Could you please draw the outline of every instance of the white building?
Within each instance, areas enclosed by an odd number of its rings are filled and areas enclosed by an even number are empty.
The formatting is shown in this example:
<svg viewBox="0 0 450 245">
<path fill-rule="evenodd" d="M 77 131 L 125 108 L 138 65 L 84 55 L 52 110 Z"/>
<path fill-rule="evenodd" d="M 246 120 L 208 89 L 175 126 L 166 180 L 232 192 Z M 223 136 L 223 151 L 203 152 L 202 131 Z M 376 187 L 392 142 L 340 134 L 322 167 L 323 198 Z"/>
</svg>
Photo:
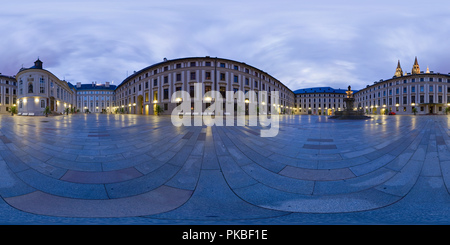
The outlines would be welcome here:
<svg viewBox="0 0 450 245">
<path fill-rule="evenodd" d="M 9 112 L 11 108 L 11 107 L 16 106 L 17 92 L 17 87 L 16 80 L 15 78 L 11 76 L 7 76 L 0 74 L 0 114 L 10 113 Z"/>
<path fill-rule="evenodd" d="M 81 112 L 86 112 L 86 110 L 92 113 L 107 113 L 114 112 L 114 108 L 116 107 L 115 100 L 115 91 L 116 85 L 111 85 L 108 81 L 104 84 L 98 84 L 93 82 L 92 84 L 82 84 L 78 82 L 75 88 L 76 92 L 77 101 L 76 106 Z"/>
<path fill-rule="evenodd" d="M 381 80 L 360 90 L 354 94 L 355 100 L 355 107 L 359 102 L 367 114 L 387 114 L 394 111 L 397 114 L 414 114 L 414 109 L 417 114 L 445 114 L 446 108 L 450 107 L 450 74 L 445 74 L 435 73 L 427 68 L 425 72 L 420 70 L 416 57 L 411 73 L 403 73 L 402 69 L 399 62 L 394 76 L 387 80 Z"/>
<path fill-rule="evenodd" d="M 53 113 L 63 113 L 66 108 L 72 107 L 75 100 L 75 97 L 73 87 L 68 82 L 62 81 L 50 72 L 44 69 L 43 68 L 42 63 L 39 59 L 35 61 L 35 65 L 29 68 L 22 68 L 16 75 L 18 95 L 17 94 L 18 106 L 18 115 L 43 115 L 44 109 L 48 106 Z"/>
<path fill-rule="evenodd" d="M 280 103 L 275 105 L 271 103 L 269 95 L 269 113 L 273 112 L 290 114 L 293 109 L 294 99 L 294 95 L 292 91 L 282 83 L 267 73 L 244 63 L 227 59 L 219 58 L 206 57 L 197 57 L 168 60 L 152 65 L 134 73 L 117 86 L 116 93 L 117 104 L 125 113 L 138 114 L 155 114 L 156 104 L 163 108 L 165 114 L 170 114 L 177 105 L 176 103 L 171 103 L 171 96 L 176 91 L 185 91 L 190 93 L 192 98 L 194 93 L 194 83 L 201 83 L 201 91 L 195 91 L 202 95 L 207 92 L 212 90 L 221 92 L 223 98 L 227 97 L 225 91 L 242 91 L 245 93 L 251 90 L 257 93 L 260 91 L 266 91 L 270 94 L 271 91 L 279 91 Z M 207 103 L 202 105 L 202 112 L 209 106 Z M 194 103 L 192 103 L 191 110 L 194 111 Z M 235 105 L 234 111 L 238 110 Z"/>
<path fill-rule="evenodd" d="M 306 115 L 334 115 L 335 111 L 341 111 L 345 109 L 345 104 L 343 100 L 346 95 L 346 89 L 336 89 L 329 87 L 314 87 L 312 88 L 301 89 L 294 91 L 295 96 L 294 111 L 295 114 Z"/>
</svg>

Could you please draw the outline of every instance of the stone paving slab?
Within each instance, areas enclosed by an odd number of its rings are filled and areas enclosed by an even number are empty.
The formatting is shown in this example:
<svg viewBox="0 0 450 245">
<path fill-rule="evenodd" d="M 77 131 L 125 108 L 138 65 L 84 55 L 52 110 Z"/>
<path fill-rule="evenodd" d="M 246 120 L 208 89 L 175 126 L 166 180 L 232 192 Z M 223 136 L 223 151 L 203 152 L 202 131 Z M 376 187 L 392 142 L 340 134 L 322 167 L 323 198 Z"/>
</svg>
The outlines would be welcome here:
<svg viewBox="0 0 450 245">
<path fill-rule="evenodd" d="M 280 130 L 276 137 L 262 139 L 259 135 L 262 126 L 172 126 L 169 116 L 109 115 L 100 114 L 80 115 L 73 115 L 47 118 L 0 115 L 0 223 L 35 221 L 46 223 L 58 222 L 123 224 L 132 223 L 148 224 L 171 223 L 206 224 L 243 224 L 328 223 L 369 223 L 373 222 L 450 223 L 449 207 L 450 203 L 450 116 L 374 116 L 371 120 L 355 121 L 334 121 L 324 116 L 280 116 Z"/>
<path fill-rule="evenodd" d="M 16 197 L 5 198 L 7 203 L 20 210 L 37 214 L 54 216 L 73 217 L 128 217 L 148 215 L 170 211 L 182 205 L 190 196 L 192 192 L 164 186 L 161 186 L 153 191 L 139 195 L 126 198 L 102 200 L 91 200 L 67 198 L 48 194 L 40 191 L 32 192 L 32 193 Z"/>
</svg>

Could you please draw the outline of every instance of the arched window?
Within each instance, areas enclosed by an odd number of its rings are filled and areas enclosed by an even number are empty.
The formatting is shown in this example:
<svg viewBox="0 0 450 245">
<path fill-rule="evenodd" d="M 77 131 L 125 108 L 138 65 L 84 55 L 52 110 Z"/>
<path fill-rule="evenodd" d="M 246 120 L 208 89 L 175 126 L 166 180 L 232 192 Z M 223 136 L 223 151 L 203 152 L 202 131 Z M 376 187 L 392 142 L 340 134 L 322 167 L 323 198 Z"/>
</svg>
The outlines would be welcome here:
<svg viewBox="0 0 450 245">
<path fill-rule="evenodd" d="M 28 93 L 33 93 L 33 85 L 31 81 L 28 85 Z"/>
</svg>

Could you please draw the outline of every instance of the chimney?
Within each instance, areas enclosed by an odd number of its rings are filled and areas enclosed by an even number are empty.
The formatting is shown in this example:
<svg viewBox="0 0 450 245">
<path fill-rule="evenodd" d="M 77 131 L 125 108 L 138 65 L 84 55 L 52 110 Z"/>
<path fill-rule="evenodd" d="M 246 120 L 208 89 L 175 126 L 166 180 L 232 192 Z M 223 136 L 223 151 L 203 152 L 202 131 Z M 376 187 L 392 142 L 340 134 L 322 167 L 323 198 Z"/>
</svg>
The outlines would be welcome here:
<svg viewBox="0 0 450 245">
<path fill-rule="evenodd" d="M 95 86 L 95 82 L 92 82 L 92 86 L 94 87 Z"/>
<path fill-rule="evenodd" d="M 105 82 L 105 87 L 108 88 L 109 88 L 110 83 L 109 82 Z"/>
<path fill-rule="evenodd" d="M 81 87 L 81 82 L 77 82 L 76 87 L 79 88 Z"/>
</svg>

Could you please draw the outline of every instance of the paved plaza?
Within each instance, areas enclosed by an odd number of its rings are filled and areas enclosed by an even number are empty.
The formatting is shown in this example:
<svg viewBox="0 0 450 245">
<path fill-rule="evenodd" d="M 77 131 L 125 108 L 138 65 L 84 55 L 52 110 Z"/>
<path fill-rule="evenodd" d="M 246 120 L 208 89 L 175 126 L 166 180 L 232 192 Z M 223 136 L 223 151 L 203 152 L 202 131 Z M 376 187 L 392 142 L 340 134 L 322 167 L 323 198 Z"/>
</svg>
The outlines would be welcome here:
<svg viewBox="0 0 450 245">
<path fill-rule="evenodd" d="M 450 224 L 450 116 L 374 116 L 369 120 L 333 120 L 323 116 L 280 116 L 280 130 L 276 137 L 260 137 L 261 126 L 173 126 L 170 116 L 77 114 L 63 116 L 35 117 L 0 115 L 0 224 L 268 224 Z"/>
</svg>

